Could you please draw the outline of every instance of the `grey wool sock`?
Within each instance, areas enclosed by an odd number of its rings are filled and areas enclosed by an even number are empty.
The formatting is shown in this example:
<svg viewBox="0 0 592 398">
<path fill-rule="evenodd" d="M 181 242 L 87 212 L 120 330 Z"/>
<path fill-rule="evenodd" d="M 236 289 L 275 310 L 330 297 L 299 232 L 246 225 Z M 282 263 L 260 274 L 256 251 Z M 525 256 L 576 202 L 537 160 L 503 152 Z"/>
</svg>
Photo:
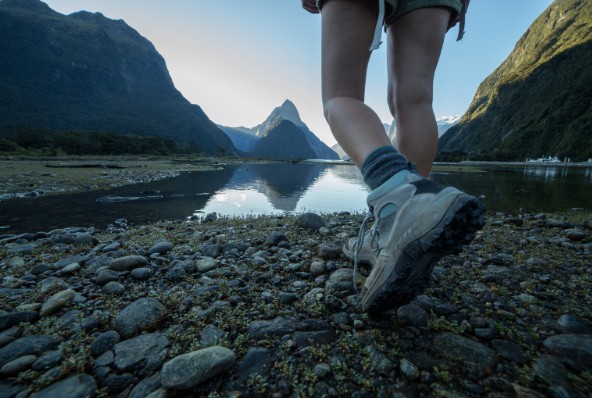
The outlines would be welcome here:
<svg viewBox="0 0 592 398">
<path fill-rule="evenodd" d="M 388 180 L 394 175 L 400 171 L 408 169 L 408 163 L 405 157 L 398 152 L 393 146 L 384 146 L 377 149 L 368 156 L 361 167 L 361 172 L 365 183 L 373 190 Z"/>
</svg>

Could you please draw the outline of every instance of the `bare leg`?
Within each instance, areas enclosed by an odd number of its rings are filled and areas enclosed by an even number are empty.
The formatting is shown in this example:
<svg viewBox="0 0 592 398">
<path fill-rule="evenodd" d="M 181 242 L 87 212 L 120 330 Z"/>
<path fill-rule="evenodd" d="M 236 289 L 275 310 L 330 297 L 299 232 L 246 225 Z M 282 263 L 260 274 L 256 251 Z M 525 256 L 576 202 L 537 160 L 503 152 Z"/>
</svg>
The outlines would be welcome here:
<svg viewBox="0 0 592 398">
<path fill-rule="evenodd" d="M 388 100 L 390 109 L 397 123 L 397 149 L 411 162 L 415 163 L 421 175 L 428 177 L 437 150 L 438 138 L 437 127 L 432 107 L 434 74 L 440 55 L 451 11 L 446 8 L 431 7 L 419 9 L 406 14 L 392 23 L 387 32 L 388 40 L 388 59 L 389 81 Z"/>
<path fill-rule="evenodd" d="M 376 113 L 364 104 L 364 97 L 367 68 L 370 56 L 369 48 L 372 40 L 377 16 L 376 12 L 370 8 L 365 0 L 331 0 L 324 4 L 322 14 L 322 93 L 325 116 L 333 134 L 343 149 L 360 168 L 367 156 L 379 147 L 392 145 L 385 133 L 383 125 Z"/>
</svg>

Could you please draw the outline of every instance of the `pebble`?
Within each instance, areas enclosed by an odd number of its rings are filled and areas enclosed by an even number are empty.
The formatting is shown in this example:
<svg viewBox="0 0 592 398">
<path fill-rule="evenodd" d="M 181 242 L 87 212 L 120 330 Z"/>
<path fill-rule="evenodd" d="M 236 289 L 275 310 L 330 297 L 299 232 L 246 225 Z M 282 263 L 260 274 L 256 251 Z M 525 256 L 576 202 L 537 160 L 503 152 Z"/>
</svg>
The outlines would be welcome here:
<svg viewBox="0 0 592 398">
<path fill-rule="evenodd" d="M 98 389 L 95 380 L 92 376 L 85 374 L 77 374 L 57 382 L 31 395 L 32 398 L 53 398 L 57 397 L 80 398 L 94 397 Z"/>
<path fill-rule="evenodd" d="M 496 352 L 484 345 L 475 341 L 462 336 L 450 333 L 444 333 L 437 336 L 434 340 L 434 349 L 442 356 L 450 360 L 457 361 L 459 360 L 469 362 L 475 366 L 477 370 L 485 371 L 492 370 L 498 360 Z"/>
<path fill-rule="evenodd" d="M 0 376 L 5 377 L 15 376 L 19 373 L 29 368 L 33 362 L 37 359 L 37 355 L 25 355 L 5 364 L 5 365 L 0 368 Z"/>
<path fill-rule="evenodd" d="M 413 363 L 408 360 L 404 358 L 400 362 L 400 368 L 401 372 L 407 379 L 412 380 L 416 380 L 419 376 L 419 369 Z"/>
<path fill-rule="evenodd" d="M 162 369 L 161 376 L 161 383 L 165 389 L 188 389 L 196 386 L 211 378 L 220 374 L 230 369 L 236 361 L 236 357 L 234 352 L 227 348 L 219 346 L 214 346 L 208 348 L 180 355 L 165 363 Z"/>
<path fill-rule="evenodd" d="M 45 301 L 42 306 L 39 313 L 40 317 L 48 316 L 53 314 L 66 305 L 71 302 L 72 302 L 77 292 L 71 289 L 67 289 L 59 292 L 55 294 Z"/>
<path fill-rule="evenodd" d="M 552 386 L 562 386 L 567 385 L 567 370 L 560 360 L 553 356 L 549 355 L 544 355 L 538 358 L 534 366 L 534 371 L 539 380 Z"/>
<path fill-rule="evenodd" d="M 114 345 L 113 350 L 114 355 L 113 364 L 116 371 L 120 372 L 134 372 L 142 377 L 148 376 L 161 367 L 165 360 L 168 353 L 169 341 L 165 336 L 159 333 L 145 333 L 131 339 L 122 341 Z M 104 355 L 111 351 L 107 351 Z"/>
<path fill-rule="evenodd" d="M 142 298 L 137 300 L 129 305 L 116 315 L 115 320 L 116 327 L 121 336 L 125 338 L 132 337 L 144 331 L 148 331 L 153 330 L 163 321 L 167 314 L 166 308 L 157 300 L 153 298 Z"/>
<path fill-rule="evenodd" d="M 163 254 L 167 253 L 172 250 L 174 246 L 172 242 L 168 241 L 163 241 L 155 244 L 148 250 L 148 254 L 152 254 L 157 253 L 162 255 Z"/>
<path fill-rule="evenodd" d="M 141 268 L 136 268 L 132 270 L 130 274 L 133 278 L 137 280 L 142 281 L 148 280 L 152 276 L 152 272 L 151 269 L 143 267 L 139 267 Z"/>
<path fill-rule="evenodd" d="M 112 270 L 120 272 L 123 271 L 129 271 L 135 268 L 142 267 L 147 264 L 147 260 L 144 256 L 133 255 L 114 259 L 110 262 L 109 266 Z"/>
<path fill-rule="evenodd" d="M 103 290 L 105 293 L 114 295 L 118 296 L 122 295 L 125 291 L 125 286 L 120 283 L 115 281 L 111 281 L 109 282 L 103 286 Z"/>
<path fill-rule="evenodd" d="M 568 333 L 581 334 L 591 334 L 591 329 L 587 321 L 585 320 L 570 314 L 563 314 L 558 319 L 557 323 L 564 331 Z"/>
<path fill-rule="evenodd" d="M 63 340 L 62 338 L 49 335 L 34 335 L 30 336 L 22 337 L 1 348 L 0 349 L 0 367 L 20 357 L 28 355 L 40 355 L 46 352 L 55 350 Z"/>
<path fill-rule="evenodd" d="M 592 335 L 578 334 L 560 334 L 549 337 L 545 340 L 544 345 L 551 353 L 560 357 L 569 359 L 573 363 L 580 365 L 587 368 L 592 368 Z"/>
<path fill-rule="evenodd" d="M 397 309 L 397 317 L 403 321 L 408 325 L 418 327 L 427 324 L 428 314 L 423 308 L 418 305 L 412 303 L 402 306 Z"/>
<path fill-rule="evenodd" d="M 39 314 L 34 311 L 18 311 L 0 315 L 0 330 L 4 330 L 17 325 L 24 322 L 35 322 L 39 318 Z"/>
<path fill-rule="evenodd" d="M 112 349 L 114 345 L 120 342 L 120 338 L 119 334 L 115 331 L 110 330 L 106 332 L 102 333 L 96 337 L 90 346 L 90 351 L 92 356 L 97 357 Z"/>
<path fill-rule="evenodd" d="M 323 218 L 317 214 L 308 212 L 309 213 L 304 213 L 298 217 L 295 224 L 301 228 L 303 228 L 312 232 L 317 232 L 320 228 L 325 227 L 325 222 Z"/>
<path fill-rule="evenodd" d="M 113 281 L 117 281 L 119 278 L 119 273 L 113 270 L 109 269 L 103 269 L 98 272 L 95 278 L 95 282 L 99 285 L 101 285 L 101 286 Z"/>
</svg>

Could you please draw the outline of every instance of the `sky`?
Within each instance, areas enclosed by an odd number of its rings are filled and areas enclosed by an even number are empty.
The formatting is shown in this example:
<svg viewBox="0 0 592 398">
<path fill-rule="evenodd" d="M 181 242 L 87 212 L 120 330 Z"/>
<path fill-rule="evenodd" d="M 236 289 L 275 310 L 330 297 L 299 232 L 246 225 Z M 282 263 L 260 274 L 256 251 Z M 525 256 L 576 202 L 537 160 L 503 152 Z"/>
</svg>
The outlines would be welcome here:
<svg viewBox="0 0 592 398">
<path fill-rule="evenodd" d="M 253 127 L 263 122 L 273 109 L 289 99 L 296 105 L 302 119 L 317 136 L 330 146 L 336 143 L 323 116 L 321 97 L 320 59 L 321 17 L 304 11 L 299 0 L 81 0 L 45 0 L 49 6 L 60 13 L 67 14 L 81 10 L 100 12 L 110 19 L 122 19 L 150 41 L 164 58 L 176 88 L 192 103 L 199 105 L 213 122 L 221 125 Z M 437 118 L 453 115 L 462 115 L 468 108 L 480 83 L 504 61 L 532 22 L 551 4 L 553 0 L 472 0 L 468 12 L 464 39 L 456 43 L 457 27 L 447 34 L 435 79 L 433 107 Z M 374 109 L 384 123 L 393 122 L 386 101 L 386 44 L 373 52 L 369 67 L 365 102 Z"/>
</svg>

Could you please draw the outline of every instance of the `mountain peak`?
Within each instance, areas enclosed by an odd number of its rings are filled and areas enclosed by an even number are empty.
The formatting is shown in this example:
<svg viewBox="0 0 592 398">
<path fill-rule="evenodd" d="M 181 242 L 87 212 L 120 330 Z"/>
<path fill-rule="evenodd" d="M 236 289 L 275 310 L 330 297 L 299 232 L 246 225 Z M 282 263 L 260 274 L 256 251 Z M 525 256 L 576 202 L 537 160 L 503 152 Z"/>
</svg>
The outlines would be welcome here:
<svg viewBox="0 0 592 398">
<path fill-rule="evenodd" d="M 39 0 L 0 0 L 0 6 L 14 8 L 22 9 L 36 12 L 41 13 L 55 13 L 47 4 Z"/>
</svg>

